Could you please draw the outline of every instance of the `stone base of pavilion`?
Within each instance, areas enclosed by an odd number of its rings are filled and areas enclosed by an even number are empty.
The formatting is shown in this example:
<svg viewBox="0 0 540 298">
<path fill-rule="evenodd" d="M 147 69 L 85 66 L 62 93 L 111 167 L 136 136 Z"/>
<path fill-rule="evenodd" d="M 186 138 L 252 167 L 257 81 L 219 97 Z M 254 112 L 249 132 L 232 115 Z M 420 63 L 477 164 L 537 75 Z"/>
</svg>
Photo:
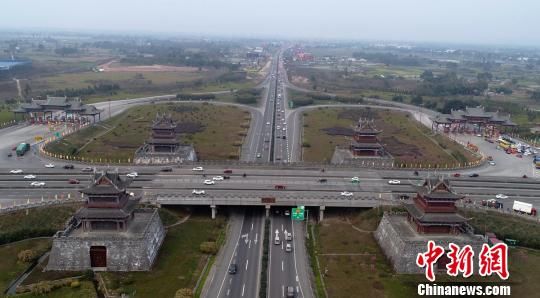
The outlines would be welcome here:
<svg viewBox="0 0 540 298">
<path fill-rule="evenodd" d="M 383 168 L 392 167 L 394 161 L 393 157 L 387 154 L 382 156 L 356 156 L 348 149 L 336 147 L 333 155 L 331 161 L 332 164 L 337 164 L 354 165 L 362 167 L 368 167 Z"/>
<path fill-rule="evenodd" d="M 416 265 L 416 258 L 419 253 L 425 253 L 427 250 L 427 244 L 429 240 L 433 240 L 435 244 L 444 247 L 445 251 L 449 250 L 448 244 L 453 243 L 457 245 L 461 248 L 465 245 L 470 245 L 475 253 L 474 257 L 477 261 L 477 256 L 481 249 L 484 239 L 481 235 L 475 235 L 470 232 L 466 232 L 457 234 L 421 234 L 416 232 L 408 221 L 406 213 L 402 214 L 390 213 L 385 213 L 377 229 L 373 235 L 386 256 L 391 263 L 396 273 L 405 274 L 423 274 L 426 268 L 421 268 Z M 446 266 L 442 264 L 439 266 L 435 265 L 436 270 L 446 272 Z M 444 256 L 438 260 L 441 262 Z M 476 273 L 478 268 L 474 268 Z"/>
<path fill-rule="evenodd" d="M 46 271 L 82 271 L 86 270 L 103 271 L 149 271 L 154 263 L 160 247 L 165 237 L 165 230 L 158 213 L 157 209 L 136 209 L 129 227 L 125 232 L 109 231 L 99 231 L 85 232 L 80 225 L 73 219 L 65 231 L 59 231 L 53 238 L 53 242 Z M 96 259 L 100 259 L 98 267 L 94 264 Z"/>
<path fill-rule="evenodd" d="M 194 147 L 190 145 L 184 145 L 178 146 L 177 150 L 173 152 L 153 152 L 150 150 L 151 146 L 147 145 L 142 146 L 144 147 L 139 148 L 135 154 L 134 160 L 134 164 L 139 165 L 163 165 L 180 164 L 184 162 L 191 161 L 197 161 L 197 156 Z"/>
</svg>

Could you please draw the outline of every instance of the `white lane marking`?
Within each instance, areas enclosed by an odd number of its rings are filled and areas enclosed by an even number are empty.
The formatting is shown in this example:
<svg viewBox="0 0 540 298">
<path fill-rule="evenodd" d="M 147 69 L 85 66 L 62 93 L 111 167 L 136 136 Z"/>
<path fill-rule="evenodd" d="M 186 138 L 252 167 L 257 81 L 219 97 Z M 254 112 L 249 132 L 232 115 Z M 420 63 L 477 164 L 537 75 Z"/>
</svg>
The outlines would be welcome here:
<svg viewBox="0 0 540 298">
<path fill-rule="evenodd" d="M 227 268 L 231 265 L 233 259 L 237 254 L 237 249 L 239 241 L 240 241 L 241 234 L 240 232 L 234 249 L 234 253 L 232 254 Z M 226 278 L 227 276 L 226 272 L 225 275 L 220 286 L 219 291 L 218 289 L 218 294 L 217 296 L 219 297 L 223 286 Z M 244 221 L 244 217 L 242 220 L 242 226 L 243 226 Z M 241 226 L 240 230 L 241 232 L 242 228 Z"/>
<path fill-rule="evenodd" d="M 282 251 L 284 248 L 284 243 L 282 240 L 281 245 Z"/>
<path fill-rule="evenodd" d="M 244 282 L 242 289 L 241 297 L 242 296 L 244 296 L 245 284 Z"/>
<path fill-rule="evenodd" d="M 230 277 L 229 284 L 232 284 L 232 278 L 231 279 Z"/>
<path fill-rule="evenodd" d="M 292 217 L 290 217 L 291 223 L 291 228 L 293 240 L 292 242 L 293 250 L 293 256 L 295 271 L 297 277 L 297 281 L 300 287 L 300 291 L 301 297 L 304 297 L 304 295 L 301 284 L 298 281 L 298 274 L 296 256 L 296 249 L 294 243 L 296 238 L 296 241 L 300 241 L 294 236 L 294 222 L 292 219 Z"/>
<path fill-rule="evenodd" d="M 251 246 L 251 240 L 249 240 L 248 247 L 249 249 Z"/>
<path fill-rule="evenodd" d="M 284 261 L 281 262 L 282 271 L 284 271 Z"/>
<path fill-rule="evenodd" d="M 256 246 L 258 239 L 257 241 L 258 235 L 258 233 L 256 233 L 254 241 L 254 242 Z"/>
<path fill-rule="evenodd" d="M 282 297 L 285 297 L 285 287 L 286 286 L 282 285 Z"/>
<path fill-rule="evenodd" d="M 251 225 L 251 230 L 253 230 L 254 226 L 253 221 Z"/>
<path fill-rule="evenodd" d="M 281 231 L 285 230 L 284 229 L 283 224 L 281 224 Z"/>
<path fill-rule="evenodd" d="M 245 270 L 247 271 L 249 262 L 249 260 L 246 260 Z"/>
<path fill-rule="evenodd" d="M 230 294 L 230 288 L 227 290 L 227 294 L 225 295 L 229 296 Z"/>
</svg>

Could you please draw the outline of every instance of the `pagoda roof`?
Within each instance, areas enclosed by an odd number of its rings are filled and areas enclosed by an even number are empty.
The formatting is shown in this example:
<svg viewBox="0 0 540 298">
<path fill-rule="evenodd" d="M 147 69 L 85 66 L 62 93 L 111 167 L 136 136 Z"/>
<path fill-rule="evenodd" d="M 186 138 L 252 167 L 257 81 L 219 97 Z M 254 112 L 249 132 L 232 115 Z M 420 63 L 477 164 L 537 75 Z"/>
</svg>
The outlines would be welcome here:
<svg viewBox="0 0 540 298">
<path fill-rule="evenodd" d="M 351 146 L 356 147 L 361 147 L 369 149 L 373 149 L 382 148 L 384 147 L 379 143 L 364 143 L 358 142 L 353 140 L 351 143 Z"/>
<path fill-rule="evenodd" d="M 425 179 L 423 184 L 416 187 L 417 193 L 424 197 L 436 199 L 448 199 L 453 201 L 464 198 L 463 196 L 458 194 L 451 188 L 449 180 L 446 178 L 440 177 L 429 177 Z"/>
<path fill-rule="evenodd" d="M 72 104 L 69 102 L 67 97 L 57 97 L 47 96 L 47 98 L 46 102 L 41 105 L 54 106 L 69 106 Z M 78 98 L 75 98 L 74 101 L 79 101 Z"/>
<path fill-rule="evenodd" d="M 360 118 L 357 123 L 357 124 L 354 129 L 354 132 L 358 134 L 377 134 L 381 133 L 381 131 L 376 129 L 374 125 L 374 121 L 371 119 L 372 120 L 364 119 Z"/>
<path fill-rule="evenodd" d="M 156 114 L 156 118 L 153 122 L 152 127 L 154 129 L 175 129 L 177 125 L 175 121 L 172 119 L 171 115 L 159 114 L 160 113 Z"/>
<path fill-rule="evenodd" d="M 129 183 L 127 180 L 123 180 L 118 172 L 112 172 L 102 171 L 94 174 L 93 180 L 91 185 L 84 189 L 80 190 L 81 193 L 88 194 L 115 194 L 124 193 Z"/>
<path fill-rule="evenodd" d="M 174 139 L 168 138 L 151 138 L 147 140 L 148 145 L 149 144 L 178 144 L 180 143 L 175 137 Z"/>
<path fill-rule="evenodd" d="M 130 216 L 133 211 L 136 207 L 138 200 L 134 199 L 129 199 L 125 205 L 121 208 L 83 208 L 78 211 L 75 218 L 84 219 L 124 219 Z"/>
<path fill-rule="evenodd" d="M 404 205 L 407 210 L 409 214 L 419 221 L 419 222 L 428 224 L 431 223 L 438 223 L 436 224 L 445 223 L 451 223 L 458 224 L 466 222 L 467 220 L 466 218 L 457 213 L 452 212 L 446 213 L 425 213 L 420 209 L 413 203 L 406 203 Z"/>
</svg>

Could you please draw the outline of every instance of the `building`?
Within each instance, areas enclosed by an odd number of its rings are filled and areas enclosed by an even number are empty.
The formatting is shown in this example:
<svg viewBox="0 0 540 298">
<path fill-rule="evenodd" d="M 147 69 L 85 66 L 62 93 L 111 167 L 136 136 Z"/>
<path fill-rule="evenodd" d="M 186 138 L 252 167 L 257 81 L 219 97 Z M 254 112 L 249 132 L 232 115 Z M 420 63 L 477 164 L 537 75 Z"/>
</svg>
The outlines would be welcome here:
<svg viewBox="0 0 540 298">
<path fill-rule="evenodd" d="M 106 271 L 150 271 L 165 236 L 165 231 L 158 213 L 156 209 L 145 209 L 136 207 L 140 198 L 133 197 L 126 189 L 130 181 L 122 179 L 118 173 L 102 172 L 95 173 L 91 184 L 80 192 L 87 198 L 85 204 L 70 220 L 65 230 L 57 232 L 53 238 L 53 242 L 48 264 L 45 270 L 60 270 L 79 271 L 88 269 Z"/>
<path fill-rule="evenodd" d="M 384 149 L 379 140 L 378 136 L 382 131 L 375 129 L 374 125 L 373 120 L 369 120 L 360 118 L 354 130 L 353 139 L 350 145 L 350 150 L 353 156 L 384 156 Z"/>
<path fill-rule="evenodd" d="M 195 151 L 193 145 L 185 145 L 181 144 L 177 136 L 177 123 L 172 119 L 170 115 L 163 115 L 157 114 L 151 128 L 152 129 L 150 138 L 145 143 L 145 144 L 136 151 L 134 160 L 135 164 L 168 164 L 181 163 L 185 161 L 193 161 L 197 160 Z"/>
<path fill-rule="evenodd" d="M 439 131 L 441 126 L 442 126 L 444 132 L 456 132 L 460 133 L 467 132 L 482 133 L 488 136 L 496 136 L 501 129 L 505 129 L 516 127 L 515 123 L 511 121 L 509 114 L 503 114 L 499 112 L 486 112 L 483 106 L 477 107 L 466 107 L 465 110 L 451 110 L 451 114 L 440 114 L 433 118 L 432 119 L 432 130 Z"/>
<path fill-rule="evenodd" d="M 438 178 L 428 178 L 420 185 L 416 187 L 417 193 L 412 202 L 404 204 L 406 212 L 385 213 L 374 235 L 377 241 L 397 273 L 421 273 L 425 270 L 416 265 L 416 258 L 419 253 L 424 253 L 429 240 L 433 240 L 436 244 L 448 249 L 448 243 L 454 243 L 461 247 L 465 245 L 471 245 L 475 253 L 479 253 L 482 245 L 485 241 L 483 236 L 473 234 L 473 230 L 467 223 L 467 219 L 457 213 L 455 202 L 464 197 L 457 194 L 451 189 L 448 179 Z M 435 265 L 437 270 L 446 270 L 446 265 L 449 260 L 444 254 Z"/>
<path fill-rule="evenodd" d="M 99 122 L 102 111 L 104 110 L 97 109 L 96 106 L 83 104 L 79 98 L 55 97 L 47 96 L 46 100 L 36 100 L 32 99 L 30 103 L 24 103 L 14 110 L 13 110 L 16 119 L 20 116 L 24 120 L 29 120 L 32 124 L 33 122 L 42 123 L 49 121 L 69 121 L 67 122 L 79 121 L 88 122 L 90 115 L 95 123 L 97 115 Z M 64 113 L 59 116 L 54 114 L 59 111 Z"/>
</svg>

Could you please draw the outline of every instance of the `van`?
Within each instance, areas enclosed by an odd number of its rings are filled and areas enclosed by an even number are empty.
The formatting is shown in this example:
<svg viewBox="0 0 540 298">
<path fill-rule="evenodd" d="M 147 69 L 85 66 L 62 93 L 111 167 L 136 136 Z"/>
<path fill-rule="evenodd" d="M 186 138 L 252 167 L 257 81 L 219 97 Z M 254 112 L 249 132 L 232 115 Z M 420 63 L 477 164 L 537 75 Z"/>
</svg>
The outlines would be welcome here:
<svg viewBox="0 0 540 298">
<path fill-rule="evenodd" d="M 274 244 L 276 245 L 280 245 L 280 240 L 278 236 L 276 236 L 275 239 Z"/>
</svg>

